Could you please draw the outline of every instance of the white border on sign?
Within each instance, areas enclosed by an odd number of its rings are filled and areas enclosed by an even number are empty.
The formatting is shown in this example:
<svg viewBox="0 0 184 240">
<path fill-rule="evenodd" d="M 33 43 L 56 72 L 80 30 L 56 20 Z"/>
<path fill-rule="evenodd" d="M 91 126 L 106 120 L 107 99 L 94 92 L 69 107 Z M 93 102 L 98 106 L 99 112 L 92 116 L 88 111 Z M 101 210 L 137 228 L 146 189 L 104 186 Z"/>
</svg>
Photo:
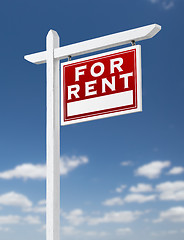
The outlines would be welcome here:
<svg viewBox="0 0 184 240">
<path fill-rule="evenodd" d="M 142 79 L 141 60 L 141 46 L 139 45 L 135 45 L 137 46 L 133 46 L 125 48 L 107 52 L 83 58 L 62 63 L 61 64 L 61 126 L 66 125 L 89 121 L 106 118 L 109 117 L 117 116 L 127 114 L 138 112 L 142 111 Z M 117 112 L 104 114 L 95 116 L 89 116 L 84 118 L 66 121 L 64 121 L 64 103 L 63 84 L 63 66 L 68 65 L 82 61 L 90 60 L 96 58 L 113 54 L 130 50 L 134 49 L 137 50 L 136 51 L 136 59 L 137 79 L 137 108 L 135 109 L 125 110 L 121 110 Z"/>
</svg>

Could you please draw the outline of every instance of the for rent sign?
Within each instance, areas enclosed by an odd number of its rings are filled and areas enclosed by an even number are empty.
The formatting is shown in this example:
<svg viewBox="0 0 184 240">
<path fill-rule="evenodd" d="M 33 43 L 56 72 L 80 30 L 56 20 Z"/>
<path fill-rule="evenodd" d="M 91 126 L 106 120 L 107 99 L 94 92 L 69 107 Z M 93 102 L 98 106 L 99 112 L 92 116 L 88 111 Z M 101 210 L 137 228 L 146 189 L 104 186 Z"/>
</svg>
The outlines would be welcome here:
<svg viewBox="0 0 184 240">
<path fill-rule="evenodd" d="M 80 122 L 98 119 L 108 117 L 137 112 L 142 110 L 142 98 L 141 75 L 141 46 L 135 46 L 89 57 L 67 62 L 61 64 L 61 125 L 65 125 Z"/>
</svg>

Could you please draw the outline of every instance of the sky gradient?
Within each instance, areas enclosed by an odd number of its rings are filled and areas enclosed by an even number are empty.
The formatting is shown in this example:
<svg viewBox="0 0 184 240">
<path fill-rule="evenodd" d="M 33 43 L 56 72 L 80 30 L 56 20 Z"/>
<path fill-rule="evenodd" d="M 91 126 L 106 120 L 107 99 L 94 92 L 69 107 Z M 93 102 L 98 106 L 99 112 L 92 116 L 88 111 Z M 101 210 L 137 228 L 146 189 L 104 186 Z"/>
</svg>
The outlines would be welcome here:
<svg viewBox="0 0 184 240">
<path fill-rule="evenodd" d="M 81 239 L 112 240 L 116 239 L 135 240 L 147 239 L 152 240 L 181 240 L 184 236 L 184 121 L 183 104 L 184 100 L 183 59 L 182 39 L 184 38 L 183 23 L 184 0 L 111 0 L 87 1 L 81 0 L 25 1 L 21 0 L 15 1 L 8 0 L 1 3 L 0 14 L 1 40 L 0 75 L 0 229 L 0 240 L 21 240 L 25 239 L 45 240 L 45 218 L 46 136 L 45 132 L 46 124 L 46 68 L 44 64 L 36 66 L 24 60 L 24 55 L 45 50 L 45 37 L 50 29 L 57 31 L 60 37 L 62 46 L 155 23 L 162 26 L 161 32 L 152 39 L 140 42 L 142 50 L 143 112 L 61 127 L 61 240 Z"/>
</svg>

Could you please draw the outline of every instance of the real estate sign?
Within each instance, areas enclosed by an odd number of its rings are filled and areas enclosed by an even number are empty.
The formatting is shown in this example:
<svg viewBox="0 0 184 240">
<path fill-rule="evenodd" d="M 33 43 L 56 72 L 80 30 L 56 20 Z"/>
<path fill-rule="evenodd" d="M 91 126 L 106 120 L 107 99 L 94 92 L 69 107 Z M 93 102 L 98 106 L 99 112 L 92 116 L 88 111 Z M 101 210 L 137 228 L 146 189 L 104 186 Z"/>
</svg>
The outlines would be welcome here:
<svg viewBox="0 0 184 240">
<path fill-rule="evenodd" d="M 61 125 L 64 125 L 81 122 L 125 114 L 142 111 L 142 102 L 141 57 L 141 46 L 139 45 L 134 46 L 88 57 L 66 62 L 61 64 Z"/>
</svg>

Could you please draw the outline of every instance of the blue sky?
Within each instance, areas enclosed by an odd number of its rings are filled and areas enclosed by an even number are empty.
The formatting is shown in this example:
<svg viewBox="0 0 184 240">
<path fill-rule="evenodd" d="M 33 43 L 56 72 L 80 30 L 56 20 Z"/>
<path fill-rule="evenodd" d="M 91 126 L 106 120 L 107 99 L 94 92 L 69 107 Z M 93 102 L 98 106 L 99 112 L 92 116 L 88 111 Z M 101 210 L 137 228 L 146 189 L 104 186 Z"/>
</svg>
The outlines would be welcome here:
<svg viewBox="0 0 184 240">
<path fill-rule="evenodd" d="M 100 0 L 86 1 L 82 0 L 24 1 L 20 0 L 14 1 L 2 1 L 0 10 L 1 46 L 0 69 L 0 222 L 0 240 L 18 240 L 45 239 L 45 160 L 46 156 L 45 135 L 46 96 L 45 65 L 34 65 L 24 61 L 23 56 L 27 54 L 45 50 L 45 38 L 47 33 L 51 28 L 57 31 L 61 39 L 61 45 L 66 45 L 154 23 L 160 24 L 162 28 L 161 32 L 152 39 L 140 42 L 142 49 L 143 101 L 143 112 L 111 118 L 61 127 L 61 239 L 65 240 L 76 239 L 103 239 L 110 240 L 115 239 L 138 240 L 142 239 L 159 240 L 183 239 L 184 235 L 184 136 L 183 93 L 184 89 L 183 72 L 183 20 L 184 2 L 180 0 L 118 0 L 110 1 Z"/>
</svg>

